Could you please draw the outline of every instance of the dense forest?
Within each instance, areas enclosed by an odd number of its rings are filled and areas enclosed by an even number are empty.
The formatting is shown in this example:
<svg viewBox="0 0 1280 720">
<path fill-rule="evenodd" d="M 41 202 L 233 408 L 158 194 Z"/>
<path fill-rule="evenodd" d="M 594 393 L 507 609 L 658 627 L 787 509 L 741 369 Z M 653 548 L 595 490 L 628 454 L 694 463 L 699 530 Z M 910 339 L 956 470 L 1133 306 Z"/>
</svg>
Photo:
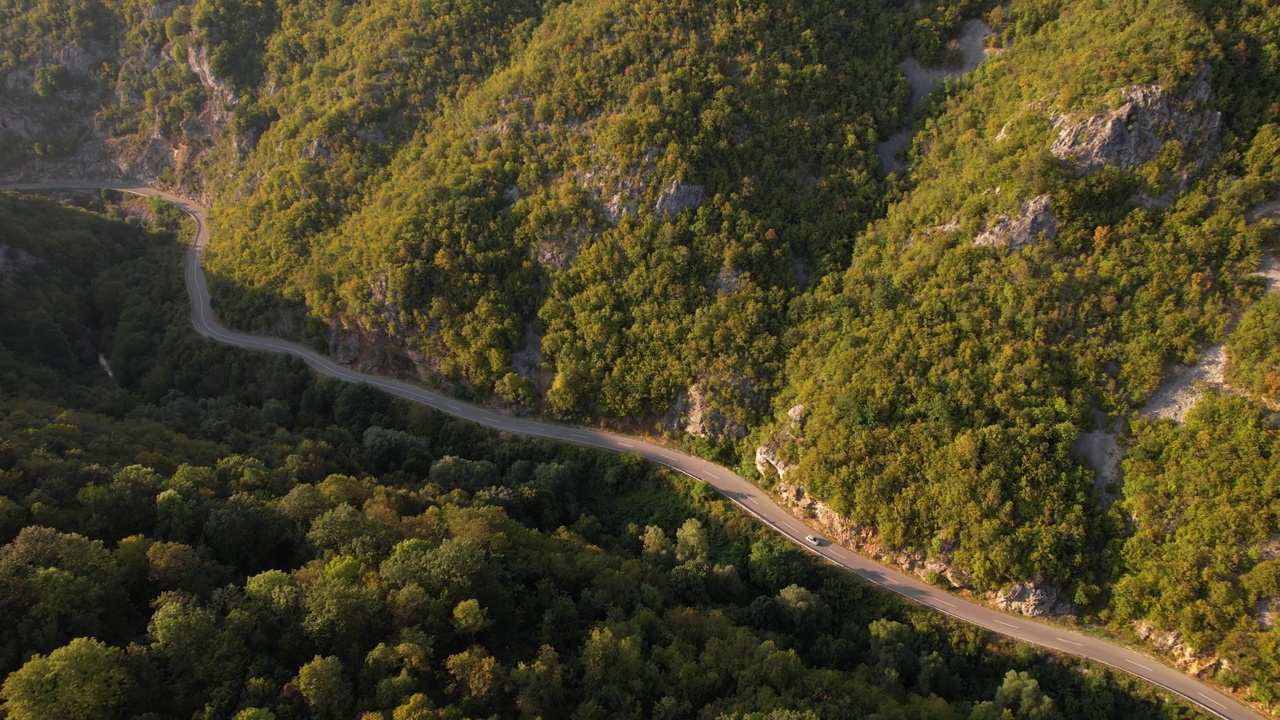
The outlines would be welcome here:
<svg viewBox="0 0 1280 720">
<path fill-rule="evenodd" d="M 413 378 L 496 408 L 658 434 L 761 480 L 799 486 L 890 550 L 917 551 L 956 570 L 961 590 L 982 596 L 1024 581 L 1062 594 L 1060 609 L 1134 639 L 1223 658 L 1204 673 L 1270 707 L 1280 700 L 1277 472 L 1271 461 L 1280 373 L 1280 303 L 1253 274 L 1277 240 L 1275 213 L 1257 212 L 1280 198 L 1280 12 L 1267 0 L 1035 0 L 942 2 L 753 0 L 416 1 L 292 0 L 0 0 L 0 173 L 122 172 L 183 190 L 212 204 L 213 243 L 205 256 L 219 314 L 238 327 L 296 337 L 347 362 Z M 313 381 L 269 379 L 207 347 L 188 348 L 206 360 L 175 368 L 125 328 L 183 325 L 106 298 L 134 288 L 139 252 L 124 238 L 89 261 L 114 268 L 94 281 L 2 296 L 18 310 L 2 318 L 6 393 L 34 387 L 109 414 L 125 396 L 60 380 L 103 353 L 122 384 L 155 406 L 172 390 L 197 409 L 223 402 L 205 368 L 224 361 L 248 383 L 269 382 L 280 418 Z M 1134 418 L 1176 363 L 1190 363 L 1219 342 L 1227 347 L 1226 385 L 1181 422 Z M 901 61 L 954 68 L 963 50 L 951 39 L 967 18 L 986 22 L 988 57 L 973 73 L 940 84 L 916 107 Z M 1115 487 L 1103 488 L 1078 451 L 1081 435 L 1113 430 L 1125 455 Z M 8 267 L 21 267 L 40 233 L 11 211 Z M 915 131 L 900 170 L 888 173 L 879 144 L 902 127 Z M 86 232 L 113 233 L 86 216 L 48 236 L 68 254 Z M 362 559 L 371 588 L 394 587 Z M 272 425 L 228 423 L 251 437 Z"/>
<path fill-rule="evenodd" d="M 498 434 L 359 387 L 315 377 L 297 360 L 238 351 L 197 337 L 185 321 L 179 219 L 142 201 L 87 198 L 94 211 L 0 194 L 0 233 L 7 248 L 21 248 L 25 266 L 5 275 L 3 289 L 26 302 L 25 312 L 67 315 L 56 367 L 6 331 L 0 374 L 0 607 L 8 621 L 0 631 L 0 707 L 8 718 L 390 718 L 537 717 L 548 718 L 1026 718 L 1191 717 L 1121 674 L 1043 655 L 898 601 L 772 536 L 701 485 L 631 458 Z M 110 378 L 84 343 L 119 347 Z"/>
</svg>

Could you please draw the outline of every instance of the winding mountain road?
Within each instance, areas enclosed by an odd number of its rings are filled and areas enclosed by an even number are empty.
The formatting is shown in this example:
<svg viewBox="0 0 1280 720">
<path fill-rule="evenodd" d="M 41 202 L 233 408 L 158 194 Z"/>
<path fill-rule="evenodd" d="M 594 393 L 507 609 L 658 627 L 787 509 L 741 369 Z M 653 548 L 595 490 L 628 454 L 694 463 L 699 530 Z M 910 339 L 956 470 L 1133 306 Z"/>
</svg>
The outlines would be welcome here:
<svg viewBox="0 0 1280 720">
<path fill-rule="evenodd" d="M 755 519 L 831 563 L 885 589 L 957 619 L 1015 639 L 1111 666 L 1172 692 L 1213 715 L 1231 720 L 1261 720 L 1263 716 L 1211 687 L 1172 668 L 1151 657 L 1069 629 L 1000 612 L 955 596 L 832 543 L 814 547 L 803 540 L 811 531 L 754 484 L 719 465 L 635 438 L 606 432 L 506 416 L 393 379 L 361 373 L 339 365 L 307 347 L 279 339 L 244 334 L 224 328 L 213 315 L 200 259 L 208 237 L 204 208 L 187 199 L 144 186 L 123 183 L 65 182 L 0 185 L 0 190 L 18 191 L 111 189 L 162 200 L 178 206 L 195 220 L 197 231 L 189 250 L 185 271 L 195 330 L 201 335 L 239 347 L 295 355 L 317 372 L 346 381 L 367 384 L 397 396 L 503 432 L 551 439 L 624 453 L 636 454 L 709 484 Z"/>
</svg>

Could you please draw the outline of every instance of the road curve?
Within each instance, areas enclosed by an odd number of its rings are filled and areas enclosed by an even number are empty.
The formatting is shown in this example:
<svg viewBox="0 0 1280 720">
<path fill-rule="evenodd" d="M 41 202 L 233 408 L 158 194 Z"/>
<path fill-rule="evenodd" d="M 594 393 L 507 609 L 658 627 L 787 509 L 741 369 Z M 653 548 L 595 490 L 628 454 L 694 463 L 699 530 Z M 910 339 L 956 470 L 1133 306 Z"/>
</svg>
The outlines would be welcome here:
<svg viewBox="0 0 1280 720">
<path fill-rule="evenodd" d="M 153 188 L 125 183 L 64 182 L 0 185 L 0 190 L 30 191 L 78 189 L 91 190 L 110 189 L 165 200 L 186 212 L 195 220 L 197 232 L 188 252 L 185 275 L 191 302 L 193 327 L 201 335 L 239 347 L 295 355 L 319 373 L 346 381 L 367 384 L 397 396 L 494 429 L 620 452 L 636 454 L 709 484 L 755 519 L 827 561 L 885 589 L 957 619 L 1018 640 L 1108 665 L 1168 690 L 1213 715 L 1230 720 L 1262 720 L 1263 716 L 1211 687 L 1172 668 L 1151 657 L 1069 629 L 1014 616 L 965 600 L 832 543 L 814 547 L 803 541 L 810 530 L 753 483 L 712 462 L 634 438 L 602 431 L 511 417 L 393 379 L 361 373 L 339 365 L 308 347 L 278 339 L 239 333 L 223 327 L 214 317 L 200 259 L 208 237 L 204 208 L 189 200 Z"/>
</svg>

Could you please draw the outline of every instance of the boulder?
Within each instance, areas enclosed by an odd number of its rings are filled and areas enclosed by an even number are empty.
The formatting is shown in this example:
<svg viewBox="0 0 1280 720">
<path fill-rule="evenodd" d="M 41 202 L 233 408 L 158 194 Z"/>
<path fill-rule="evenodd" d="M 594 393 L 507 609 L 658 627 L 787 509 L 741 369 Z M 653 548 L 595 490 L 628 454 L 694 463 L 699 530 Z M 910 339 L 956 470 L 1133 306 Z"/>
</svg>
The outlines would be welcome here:
<svg viewBox="0 0 1280 720">
<path fill-rule="evenodd" d="M 1059 136 L 1049 149 L 1052 154 L 1084 173 L 1108 166 L 1131 169 L 1156 159 L 1164 142 L 1177 139 L 1187 148 L 1200 147 L 1204 149 L 1218 140 L 1222 127 L 1221 114 L 1208 106 L 1214 91 L 1203 73 L 1182 98 L 1172 98 L 1161 86 L 1153 84 L 1130 86 L 1120 91 L 1120 104 L 1109 110 L 1074 122 L 1068 117 L 1055 118 Z"/>
<path fill-rule="evenodd" d="M 978 246 L 1004 247 L 1012 252 L 1016 252 L 1041 240 L 1053 240 L 1057 235 L 1057 223 L 1051 212 L 1051 195 L 1043 194 L 1022 203 L 1019 217 L 1011 218 L 1005 214 L 1000 214 L 990 226 L 975 238 L 974 244 Z"/>
</svg>

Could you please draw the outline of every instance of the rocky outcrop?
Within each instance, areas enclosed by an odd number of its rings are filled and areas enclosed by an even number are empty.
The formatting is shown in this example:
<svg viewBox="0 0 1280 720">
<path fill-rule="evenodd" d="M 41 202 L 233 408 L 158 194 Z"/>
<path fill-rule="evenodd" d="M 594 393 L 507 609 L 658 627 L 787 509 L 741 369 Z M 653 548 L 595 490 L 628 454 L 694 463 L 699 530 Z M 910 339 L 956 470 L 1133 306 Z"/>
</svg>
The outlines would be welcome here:
<svg viewBox="0 0 1280 720">
<path fill-rule="evenodd" d="M 512 354 L 511 359 L 512 366 L 516 373 L 522 377 L 533 379 L 542 369 L 544 359 L 541 350 L 541 338 L 537 333 L 533 322 L 528 322 L 523 331 L 521 348 Z"/>
<path fill-rule="evenodd" d="M 798 439 L 803 428 L 805 405 L 797 404 L 788 410 L 789 423 L 757 447 L 755 455 L 755 466 L 762 475 L 775 474 L 781 479 L 796 466 L 782 457 L 785 448 L 793 443 Z"/>
<path fill-rule="evenodd" d="M 1246 212 L 1246 220 L 1250 223 L 1255 223 L 1261 221 L 1280 221 L 1280 200 L 1270 200 L 1257 205 Z"/>
<path fill-rule="evenodd" d="M 902 62 L 901 66 L 911 88 L 910 106 L 913 111 L 918 108 L 922 100 L 939 82 L 965 74 L 975 69 L 987 56 L 986 38 L 993 32 L 982 20 L 970 19 L 962 23 L 958 37 L 948 43 L 948 49 L 954 53 L 957 64 L 935 68 L 925 68 L 914 58 L 908 58 Z M 898 130 L 876 146 L 885 173 L 892 173 L 903 168 L 896 155 L 910 143 L 916 128 L 910 127 Z"/>
<path fill-rule="evenodd" d="M 707 389 L 711 379 L 703 377 L 678 398 L 669 415 L 668 425 L 677 428 L 690 435 L 708 440 L 714 444 L 721 444 L 739 439 L 746 435 L 747 429 L 741 424 L 731 419 L 708 398 Z M 735 391 L 740 395 L 750 396 L 754 394 L 746 382 L 741 380 L 735 384 Z"/>
<path fill-rule="evenodd" d="M 950 554 L 945 552 L 930 557 L 923 550 L 901 551 L 885 550 L 874 527 L 853 524 L 830 508 L 827 504 L 808 495 L 801 486 L 785 481 L 779 481 L 773 490 L 775 497 L 785 506 L 795 511 L 798 516 L 805 517 L 826 537 L 835 542 L 881 562 L 898 567 L 930 582 L 945 580 L 952 588 L 963 589 L 970 585 L 971 579 L 968 573 L 952 565 Z"/>
<path fill-rule="evenodd" d="M 1172 631 L 1158 631 L 1152 624 L 1142 621 L 1133 623 L 1134 630 L 1139 637 L 1154 647 L 1169 654 L 1178 668 L 1190 675 L 1198 677 L 1217 670 L 1224 665 L 1224 661 L 1208 653 L 1200 653 L 1183 641 L 1179 633 Z"/>
<path fill-rule="evenodd" d="M 1280 536 L 1269 540 L 1257 546 L 1257 550 L 1260 562 L 1280 560 Z"/>
<path fill-rule="evenodd" d="M 992 594 L 989 598 L 989 602 L 999 609 L 1032 617 L 1075 616 L 1078 611 L 1074 604 L 1065 598 L 1060 590 L 1048 582 L 1040 581 L 1024 581 Z"/>
<path fill-rule="evenodd" d="M 1005 214 L 1000 215 L 981 233 L 974 240 L 975 246 L 1006 247 L 1010 252 L 1016 252 L 1041 240 L 1054 240 L 1057 236 L 1057 223 L 1051 212 L 1051 195 L 1042 194 L 1024 202 L 1021 207 L 1020 214 L 1014 219 Z"/>
<path fill-rule="evenodd" d="M 602 154 L 592 157 L 585 169 L 569 173 L 567 178 L 586 191 L 598 205 L 607 223 L 616 226 L 625 215 L 637 215 L 641 200 L 648 192 L 656 170 L 657 161 L 660 155 L 654 147 L 645 153 L 627 168 L 619 168 L 616 162 Z M 599 147 L 592 147 L 593 154 L 599 152 Z"/>
<path fill-rule="evenodd" d="M 1165 418 L 1181 424 L 1190 410 L 1197 404 L 1205 391 L 1210 389 L 1244 396 L 1275 409 L 1266 398 L 1258 396 L 1226 382 L 1226 368 L 1229 360 L 1223 343 L 1200 349 L 1198 362 L 1192 366 L 1176 364 L 1167 369 L 1165 379 L 1138 412 L 1142 416 L 1148 418 Z M 1263 279 L 1267 294 L 1280 292 L 1280 262 L 1271 251 L 1263 251 L 1259 270 L 1249 275 Z"/>
<path fill-rule="evenodd" d="M 660 219 L 673 219 L 684 210 L 698 207 L 702 202 L 705 196 L 705 189 L 702 185 L 685 183 L 673 178 L 664 188 L 656 203 L 653 214 Z"/>
<path fill-rule="evenodd" d="M 1177 140 L 1188 150 L 1198 148 L 1202 159 L 1221 134 L 1222 115 L 1208 106 L 1214 92 L 1203 73 L 1182 98 L 1172 98 L 1159 84 L 1129 86 L 1120 92 L 1120 105 L 1105 112 L 1075 121 L 1067 117 L 1055 118 L 1059 135 L 1049 150 L 1052 154 L 1081 171 L 1088 172 L 1108 166 L 1131 169 L 1154 160 L 1166 141 Z"/>
</svg>

